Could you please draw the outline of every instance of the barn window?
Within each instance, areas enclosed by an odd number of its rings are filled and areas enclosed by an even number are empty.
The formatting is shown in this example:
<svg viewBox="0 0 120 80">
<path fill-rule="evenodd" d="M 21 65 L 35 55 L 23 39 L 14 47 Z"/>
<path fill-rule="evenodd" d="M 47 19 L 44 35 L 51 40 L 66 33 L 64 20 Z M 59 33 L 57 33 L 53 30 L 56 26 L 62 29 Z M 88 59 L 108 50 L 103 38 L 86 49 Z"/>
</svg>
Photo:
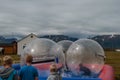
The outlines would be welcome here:
<svg viewBox="0 0 120 80">
<path fill-rule="evenodd" d="M 33 35 L 31 35 L 31 38 L 33 38 Z"/>
<path fill-rule="evenodd" d="M 23 50 L 26 46 L 26 45 L 25 43 L 23 46 Z"/>
</svg>

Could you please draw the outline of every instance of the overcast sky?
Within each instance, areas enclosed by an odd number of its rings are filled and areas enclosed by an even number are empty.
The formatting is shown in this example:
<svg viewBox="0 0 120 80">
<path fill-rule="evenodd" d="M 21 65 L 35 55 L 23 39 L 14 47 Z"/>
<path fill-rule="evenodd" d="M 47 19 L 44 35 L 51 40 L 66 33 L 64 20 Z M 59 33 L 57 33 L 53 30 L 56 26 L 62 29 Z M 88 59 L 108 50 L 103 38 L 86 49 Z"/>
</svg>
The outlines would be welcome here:
<svg viewBox="0 0 120 80">
<path fill-rule="evenodd" d="M 82 33 L 89 34 L 101 34 L 120 33 L 120 0 L 0 0 L 0 34 L 7 34 L 18 33 L 27 34 L 31 33 L 42 34 L 66 34 L 78 36 Z"/>
</svg>

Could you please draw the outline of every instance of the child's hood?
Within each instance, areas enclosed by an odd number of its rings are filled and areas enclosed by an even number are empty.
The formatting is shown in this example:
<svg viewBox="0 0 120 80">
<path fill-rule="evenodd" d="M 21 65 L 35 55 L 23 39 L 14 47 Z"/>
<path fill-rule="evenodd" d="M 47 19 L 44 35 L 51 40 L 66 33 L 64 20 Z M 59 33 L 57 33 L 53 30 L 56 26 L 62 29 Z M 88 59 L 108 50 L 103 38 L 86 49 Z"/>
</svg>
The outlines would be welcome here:
<svg viewBox="0 0 120 80">
<path fill-rule="evenodd" d="M 0 70 L 0 77 L 3 78 L 8 78 L 11 73 L 12 73 L 14 69 L 12 68 L 3 68 L 1 69 Z"/>
</svg>

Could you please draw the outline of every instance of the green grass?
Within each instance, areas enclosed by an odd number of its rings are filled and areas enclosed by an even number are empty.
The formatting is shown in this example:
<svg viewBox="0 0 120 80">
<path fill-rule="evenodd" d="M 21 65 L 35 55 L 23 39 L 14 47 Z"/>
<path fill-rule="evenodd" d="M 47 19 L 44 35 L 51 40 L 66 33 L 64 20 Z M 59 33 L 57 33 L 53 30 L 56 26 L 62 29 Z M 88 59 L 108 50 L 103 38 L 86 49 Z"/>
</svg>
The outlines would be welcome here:
<svg viewBox="0 0 120 80">
<path fill-rule="evenodd" d="M 115 72 L 115 76 L 116 80 L 120 80 L 120 52 L 110 51 L 106 51 L 105 53 L 106 57 L 105 64 L 108 64 L 112 66 Z"/>
</svg>

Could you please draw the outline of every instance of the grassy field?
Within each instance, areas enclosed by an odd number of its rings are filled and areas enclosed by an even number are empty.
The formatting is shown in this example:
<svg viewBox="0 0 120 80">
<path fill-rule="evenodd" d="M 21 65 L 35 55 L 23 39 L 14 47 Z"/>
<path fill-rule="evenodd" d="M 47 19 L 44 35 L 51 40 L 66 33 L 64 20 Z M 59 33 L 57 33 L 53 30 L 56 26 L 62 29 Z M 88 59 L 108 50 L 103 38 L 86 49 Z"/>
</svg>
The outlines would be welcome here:
<svg viewBox="0 0 120 80">
<path fill-rule="evenodd" d="M 107 51 L 105 52 L 106 56 L 106 60 L 105 63 L 110 65 L 114 68 L 115 72 L 115 76 L 116 80 L 120 80 L 120 52 Z"/>
<path fill-rule="evenodd" d="M 13 63 L 19 63 L 20 61 L 20 56 L 16 55 L 10 55 L 13 59 Z M 6 55 L 0 55 L 0 65 L 2 65 L 2 58 Z"/>
<path fill-rule="evenodd" d="M 105 64 L 109 64 L 110 65 L 114 68 L 115 72 L 115 76 L 116 80 L 120 80 L 120 52 L 106 51 L 105 52 L 106 57 Z M 14 61 L 14 63 L 18 63 L 20 61 L 20 57 L 16 55 L 11 55 Z M 0 60 L 3 56 L 0 55 Z M 0 66 L 2 63 L 2 61 L 0 61 Z"/>
</svg>

